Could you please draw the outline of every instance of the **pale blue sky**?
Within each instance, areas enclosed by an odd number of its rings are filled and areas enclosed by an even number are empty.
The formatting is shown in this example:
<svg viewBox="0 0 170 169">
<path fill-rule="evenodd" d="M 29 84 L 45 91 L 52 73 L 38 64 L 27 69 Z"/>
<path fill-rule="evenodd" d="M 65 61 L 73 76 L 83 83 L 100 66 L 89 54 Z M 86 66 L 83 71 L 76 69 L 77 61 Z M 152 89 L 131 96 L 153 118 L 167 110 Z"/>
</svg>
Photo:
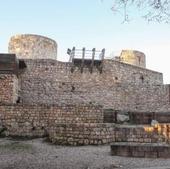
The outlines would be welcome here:
<svg viewBox="0 0 170 169">
<path fill-rule="evenodd" d="M 94 0 L 5 0 L 0 2 L 0 53 L 7 52 L 9 38 L 13 35 L 27 33 L 44 35 L 56 40 L 58 44 L 58 51 L 59 59 L 63 60 L 67 59 L 66 49 L 75 46 L 79 48 L 85 47 L 90 49 L 94 47 L 98 49 L 106 48 L 108 57 L 113 51 L 116 53 L 122 49 L 133 49 L 143 51 L 147 57 L 147 67 L 164 73 L 164 83 L 170 83 L 169 59 L 170 55 L 170 25 L 153 23 L 149 24 L 139 18 L 133 20 L 129 23 L 122 24 L 122 19 L 120 15 L 116 15 L 110 10 L 112 2 L 112 0 Z M 134 16 L 138 14 L 134 11 L 130 11 Z"/>
</svg>

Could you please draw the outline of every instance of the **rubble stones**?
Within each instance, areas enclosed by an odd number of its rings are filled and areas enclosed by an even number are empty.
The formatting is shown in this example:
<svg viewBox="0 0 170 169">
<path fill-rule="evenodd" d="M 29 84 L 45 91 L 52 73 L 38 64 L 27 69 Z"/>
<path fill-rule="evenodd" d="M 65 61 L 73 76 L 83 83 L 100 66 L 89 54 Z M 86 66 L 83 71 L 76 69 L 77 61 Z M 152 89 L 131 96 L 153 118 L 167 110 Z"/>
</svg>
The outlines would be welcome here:
<svg viewBox="0 0 170 169">
<path fill-rule="evenodd" d="M 120 112 L 118 112 L 117 115 L 117 122 L 120 123 L 124 123 L 129 122 L 129 117 L 128 113 Z"/>
<path fill-rule="evenodd" d="M 157 120 L 152 120 L 151 122 L 151 126 L 153 126 L 153 127 L 160 124 L 159 123 Z"/>
</svg>

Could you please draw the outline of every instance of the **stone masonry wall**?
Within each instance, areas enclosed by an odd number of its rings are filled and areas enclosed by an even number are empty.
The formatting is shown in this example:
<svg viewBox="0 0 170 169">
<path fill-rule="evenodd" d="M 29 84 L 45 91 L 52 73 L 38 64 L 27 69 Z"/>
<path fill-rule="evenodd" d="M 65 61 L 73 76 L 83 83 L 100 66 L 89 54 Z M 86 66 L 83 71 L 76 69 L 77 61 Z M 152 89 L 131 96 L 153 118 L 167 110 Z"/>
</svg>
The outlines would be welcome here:
<svg viewBox="0 0 170 169">
<path fill-rule="evenodd" d="M 57 144 L 72 145 L 89 145 L 87 144 L 95 145 L 106 144 L 116 142 L 120 142 L 141 143 L 169 143 L 170 139 L 170 124 L 161 124 L 157 126 L 141 125 L 142 126 L 136 125 L 117 125 L 109 123 L 90 123 L 92 124 L 84 123 L 65 124 L 67 123 L 63 124 L 58 124 L 54 126 L 51 126 L 49 130 L 49 137 L 52 142 Z"/>
<path fill-rule="evenodd" d="M 16 103 L 16 102 L 18 98 L 18 80 L 16 76 L 17 75 L 11 74 L 0 74 L 0 104 L 9 104 Z"/>
<path fill-rule="evenodd" d="M 75 145 L 86 145 L 91 144 L 93 145 L 106 144 L 114 142 L 124 142 L 147 143 L 155 143 L 170 142 L 170 124 L 158 124 L 154 126 L 146 125 L 122 125 L 107 123 L 103 123 L 103 111 L 101 106 L 84 105 L 50 106 L 38 105 L 40 106 L 22 105 L 11 105 L 5 106 L 0 106 L 0 125 L 7 129 L 5 135 L 10 136 L 37 137 L 48 136 L 50 140 L 54 143 L 60 144 Z"/>
<path fill-rule="evenodd" d="M 102 74 L 95 68 L 92 75 L 87 67 L 84 70 L 82 74 L 77 66 L 72 74 L 70 70 L 71 68 L 71 63 L 64 63 L 52 60 L 25 60 L 27 65 L 27 69 L 19 76 L 21 89 L 19 93 L 22 103 L 27 104 L 67 104 L 84 103 L 89 104 L 89 103 L 102 105 L 106 107 L 121 110 L 134 110 L 138 109 L 143 110 L 149 109 L 150 111 L 158 109 L 160 107 L 165 107 L 165 110 L 169 105 L 169 88 L 163 85 L 162 74 L 156 72 L 130 65 L 121 63 L 115 61 L 109 60 L 105 60 Z"/>
<path fill-rule="evenodd" d="M 129 112 L 130 119 L 130 123 L 133 124 L 151 124 L 151 121 L 154 120 L 158 121 L 160 123 L 169 123 L 170 121 L 170 112 Z"/>
<path fill-rule="evenodd" d="M 58 124 L 55 126 L 49 128 L 49 138 L 52 143 L 64 145 L 96 145 L 107 144 L 115 141 L 115 137 L 114 124 L 104 123 L 79 123 L 69 124 L 63 123 L 65 124 Z"/>
<path fill-rule="evenodd" d="M 40 105 L 42 106 L 19 105 L 15 106 L 11 105 L 12 106 L 0 106 L 0 124 L 6 128 L 7 128 L 7 133 L 5 134 L 12 136 L 23 136 L 38 137 L 49 134 L 48 133 L 48 128 L 52 126 L 56 126 L 56 124 L 63 123 L 102 123 L 103 121 L 103 112 L 101 106 L 79 105 L 56 106 L 46 106 Z"/>
<path fill-rule="evenodd" d="M 158 135 L 160 140 L 162 137 L 164 140 L 164 142 L 169 143 L 170 143 L 170 123 L 158 123 L 160 124 L 156 124 L 153 126 L 145 126 L 144 129 L 147 133 L 152 133 L 155 135 L 153 136 Z"/>
</svg>

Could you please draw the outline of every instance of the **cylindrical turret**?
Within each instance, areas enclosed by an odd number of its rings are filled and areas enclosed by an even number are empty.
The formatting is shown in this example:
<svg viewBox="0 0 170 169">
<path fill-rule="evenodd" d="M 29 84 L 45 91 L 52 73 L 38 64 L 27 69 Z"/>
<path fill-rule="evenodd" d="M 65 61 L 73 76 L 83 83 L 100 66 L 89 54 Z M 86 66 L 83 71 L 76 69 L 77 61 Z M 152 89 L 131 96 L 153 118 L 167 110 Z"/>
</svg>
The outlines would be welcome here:
<svg viewBox="0 0 170 169">
<path fill-rule="evenodd" d="M 37 35 L 28 34 L 24 34 L 22 35 L 18 35 L 11 37 L 8 49 L 9 53 L 13 53 L 16 54 L 17 57 L 21 59 L 57 59 L 57 43 L 53 40 L 46 37 L 41 36 Z"/>
<path fill-rule="evenodd" d="M 120 57 L 120 60 L 121 62 L 133 65 L 141 67 L 146 68 L 145 54 L 139 51 L 131 50 L 122 50 Z"/>
</svg>

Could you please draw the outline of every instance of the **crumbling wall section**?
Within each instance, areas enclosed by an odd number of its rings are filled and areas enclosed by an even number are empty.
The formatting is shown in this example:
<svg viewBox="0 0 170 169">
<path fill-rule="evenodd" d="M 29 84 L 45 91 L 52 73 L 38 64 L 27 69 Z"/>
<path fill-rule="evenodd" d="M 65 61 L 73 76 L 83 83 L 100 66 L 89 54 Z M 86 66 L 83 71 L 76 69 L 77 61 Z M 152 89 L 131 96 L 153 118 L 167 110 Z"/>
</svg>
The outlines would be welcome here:
<svg viewBox="0 0 170 169">
<path fill-rule="evenodd" d="M 12 74 L 0 74 L 0 104 L 12 104 L 16 103 L 16 102 L 18 98 L 18 79 L 16 75 Z"/>
</svg>

